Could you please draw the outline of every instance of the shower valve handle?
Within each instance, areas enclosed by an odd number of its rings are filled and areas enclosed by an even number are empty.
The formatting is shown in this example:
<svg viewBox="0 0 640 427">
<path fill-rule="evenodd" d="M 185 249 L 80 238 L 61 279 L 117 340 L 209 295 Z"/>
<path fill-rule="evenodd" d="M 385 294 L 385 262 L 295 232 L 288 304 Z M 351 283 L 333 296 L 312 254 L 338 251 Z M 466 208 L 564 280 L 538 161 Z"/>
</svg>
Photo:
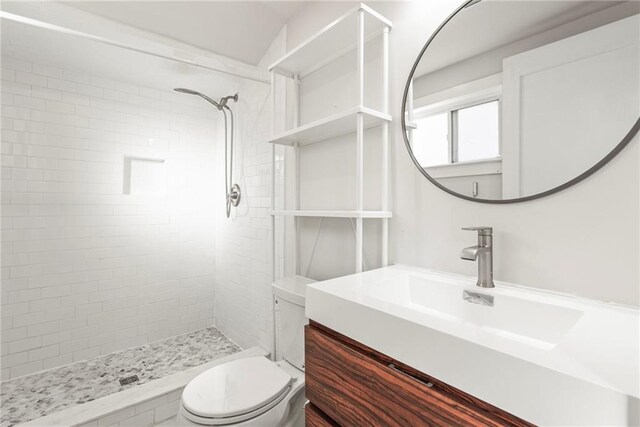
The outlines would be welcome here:
<svg viewBox="0 0 640 427">
<path fill-rule="evenodd" d="M 241 193 L 240 188 L 238 184 L 233 184 L 233 185 L 229 194 L 228 193 L 228 198 L 231 204 L 235 207 L 237 207 L 240 201 L 241 197 Z"/>
</svg>

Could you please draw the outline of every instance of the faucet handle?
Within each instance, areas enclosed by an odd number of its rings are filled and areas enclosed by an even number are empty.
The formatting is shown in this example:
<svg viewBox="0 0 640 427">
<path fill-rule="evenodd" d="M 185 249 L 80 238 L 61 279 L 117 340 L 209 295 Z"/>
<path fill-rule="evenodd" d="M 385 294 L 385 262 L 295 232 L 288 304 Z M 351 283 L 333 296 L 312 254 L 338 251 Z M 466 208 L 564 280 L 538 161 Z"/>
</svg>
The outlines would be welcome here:
<svg viewBox="0 0 640 427">
<path fill-rule="evenodd" d="M 479 236 L 491 236 L 493 231 L 492 227 L 486 226 L 475 226 L 471 227 L 463 227 L 462 230 L 469 231 L 477 231 Z"/>
</svg>

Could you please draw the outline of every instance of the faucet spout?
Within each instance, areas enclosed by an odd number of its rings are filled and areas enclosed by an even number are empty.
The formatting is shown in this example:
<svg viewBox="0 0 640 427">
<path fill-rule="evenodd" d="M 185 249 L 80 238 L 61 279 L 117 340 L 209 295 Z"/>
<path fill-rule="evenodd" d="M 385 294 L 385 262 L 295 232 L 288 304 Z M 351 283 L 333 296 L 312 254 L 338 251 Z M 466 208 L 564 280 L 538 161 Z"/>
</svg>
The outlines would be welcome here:
<svg viewBox="0 0 640 427">
<path fill-rule="evenodd" d="M 490 249 L 486 247 L 482 246 L 470 246 L 472 247 L 467 247 L 462 250 L 460 255 L 461 259 L 473 261 L 477 260 L 479 256 L 490 251 Z"/>
</svg>

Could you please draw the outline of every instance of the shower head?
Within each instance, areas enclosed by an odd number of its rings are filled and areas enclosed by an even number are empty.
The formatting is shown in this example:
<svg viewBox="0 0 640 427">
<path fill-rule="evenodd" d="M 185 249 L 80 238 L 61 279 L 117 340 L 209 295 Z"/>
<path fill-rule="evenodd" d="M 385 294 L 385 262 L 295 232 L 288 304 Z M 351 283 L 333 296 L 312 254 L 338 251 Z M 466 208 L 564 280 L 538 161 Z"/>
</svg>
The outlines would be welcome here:
<svg viewBox="0 0 640 427">
<path fill-rule="evenodd" d="M 224 107 L 226 107 L 227 109 L 230 108 L 226 106 L 228 100 L 232 99 L 235 102 L 239 101 L 238 100 L 238 93 L 236 93 L 236 94 L 232 96 L 228 96 L 221 98 L 219 103 L 221 108 Z"/>
<path fill-rule="evenodd" d="M 175 88 L 174 90 L 177 92 L 193 95 L 196 95 L 204 99 L 208 102 L 215 106 L 217 108 L 221 110 L 223 106 L 209 97 L 199 92 L 190 89 L 182 88 Z"/>
</svg>

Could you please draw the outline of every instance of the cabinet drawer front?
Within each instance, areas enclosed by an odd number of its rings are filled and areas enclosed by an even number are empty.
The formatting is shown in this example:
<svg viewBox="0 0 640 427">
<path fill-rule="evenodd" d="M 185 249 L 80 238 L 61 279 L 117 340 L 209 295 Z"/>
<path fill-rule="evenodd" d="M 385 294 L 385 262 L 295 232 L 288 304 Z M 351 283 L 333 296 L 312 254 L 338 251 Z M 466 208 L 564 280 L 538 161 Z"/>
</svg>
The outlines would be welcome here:
<svg viewBox="0 0 640 427">
<path fill-rule="evenodd" d="M 493 416 L 463 401 L 457 400 L 439 390 L 433 388 L 431 383 L 417 379 L 393 366 L 382 362 L 313 326 L 307 326 L 305 333 L 305 351 L 306 357 L 305 370 L 307 398 L 324 413 L 341 425 L 346 426 L 483 426 L 531 425 L 525 422 L 510 423 L 505 419 Z"/>
</svg>

